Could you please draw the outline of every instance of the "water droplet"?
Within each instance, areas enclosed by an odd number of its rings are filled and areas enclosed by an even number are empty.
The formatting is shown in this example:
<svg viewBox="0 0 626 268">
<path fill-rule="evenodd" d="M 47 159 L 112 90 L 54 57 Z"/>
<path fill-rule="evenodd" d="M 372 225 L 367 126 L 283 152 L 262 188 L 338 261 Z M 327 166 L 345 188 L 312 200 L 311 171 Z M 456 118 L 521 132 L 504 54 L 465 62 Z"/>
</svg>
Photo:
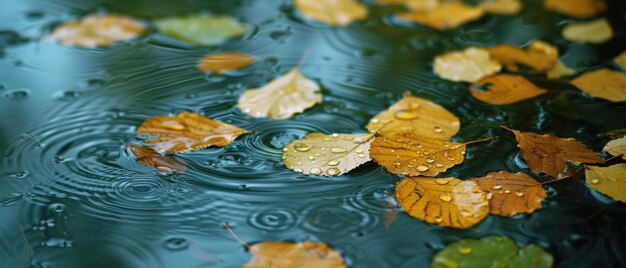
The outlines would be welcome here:
<svg viewBox="0 0 626 268">
<path fill-rule="evenodd" d="M 433 128 L 433 131 L 437 133 L 439 133 L 443 132 L 443 129 L 441 127 L 437 126 Z"/>
<path fill-rule="evenodd" d="M 496 184 L 494 184 L 491 188 L 495 190 L 501 189 L 502 187 L 502 185 Z"/>
<path fill-rule="evenodd" d="M 316 158 L 313 156 L 308 156 L 307 158 L 310 160 L 314 160 Z"/>
<path fill-rule="evenodd" d="M 339 161 L 337 160 L 332 160 L 327 163 L 329 166 L 335 166 L 339 164 Z"/>
<path fill-rule="evenodd" d="M 442 222 L 442 218 L 439 216 L 435 216 L 434 218 L 435 222 L 440 223 Z"/>
<path fill-rule="evenodd" d="M 414 113 L 408 110 L 400 110 L 396 112 L 395 111 L 394 117 L 401 120 L 412 120 L 417 118 L 417 114 Z"/>
<path fill-rule="evenodd" d="M 512 191 L 509 190 L 505 190 L 504 193 L 508 194 Z"/>
<path fill-rule="evenodd" d="M 335 133 L 334 133 L 330 135 L 334 138 L 340 137 L 339 136 L 339 134 Z"/>
<path fill-rule="evenodd" d="M 185 128 L 186 127 L 182 125 L 176 121 L 173 121 L 169 120 L 161 123 L 161 126 L 164 128 L 174 130 L 184 130 Z"/>
<path fill-rule="evenodd" d="M 394 162 L 394 166 L 398 166 L 396 167 L 401 166 L 401 163 L 399 162 Z"/>
<path fill-rule="evenodd" d="M 342 153 L 346 152 L 346 149 L 345 148 L 340 146 L 335 146 L 337 147 L 333 147 L 329 150 L 333 153 Z"/>
<path fill-rule="evenodd" d="M 452 197 L 450 193 L 441 193 L 439 197 L 442 201 L 448 202 L 452 200 Z"/>
<path fill-rule="evenodd" d="M 473 215 L 468 211 L 466 210 L 461 210 L 459 214 L 463 217 L 469 217 Z"/>
<path fill-rule="evenodd" d="M 365 154 L 361 153 L 360 152 L 357 156 L 360 158 L 364 158 L 367 156 Z"/>
<path fill-rule="evenodd" d="M 427 160 L 426 158 L 426 162 L 428 163 L 432 163 L 436 161 L 433 159 L 428 158 Z"/>
<path fill-rule="evenodd" d="M 458 253 L 462 255 L 467 255 L 471 253 L 472 251 L 472 249 L 468 247 L 461 247 L 458 249 Z"/>
<path fill-rule="evenodd" d="M 326 172 L 327 175 L 331 176 L 338 175 L 340 172 L 340 170 L 336 168 L 329 168 Z"/>
<path fill-rule="evenodd" d="M 420 165 L 416 167 L 417 171 L 422 172 L 429 170 L 429 167 L 422 165 Z"/>
<path fill-rule="evenodd" d="M 296 172 L 302 173 L 304 171 L 302 169 L 298 168 L 294 169 L 295 173 Z"/>
<path fill-rule="evenodd" d="M 491 192 L 487 192 L 486 197 L 488 200 L 492 199 L 492 193 Z"/>
<path fill-rule="evenodd" d="M 517 190 L 519 191 L 515 191 L 514 194 L 519 197 L 522 197 L 524 194 L 524 192 Z"/>
<path fill-rule="evenodd" d="M 591 180 L 591 183 L 594 184 L 598 184 L 599 182 L 599 180 L 594 178 L 594 179 Z"/>
<path fill-rule="evenodd" d="M 310 150 L 311 149 L 307 144 L 303 143 L 297 143 L 294 145 L 294 149 L 299 152 L 306 152 Z"/>
<path fill-rule="evenodd" d="M 440 185 L 444 185 L 448 184 L 450 180 L 446 178 L 437 178 L 435 181 L 436 183 Z"/>
<path fill-rule="evenodd" d="M 311 168 L 309 171 L 310 174 L 317 175 L 321 174 L 322 170 L 320 168 L 314 167 L 316 168 Z"/>
<path fill-rule="evenodd" d="M 444 166 L 444 165 L 440 163 L 436 163 L 435 166 L 436 167 L 440 168 Z"/>
<path fill-rule="evenodd" d="M 380 120 L 375 118 L 374 118 L 369 121 L 372 123 L 376 123 L 380 122 Z"/>
</svg>

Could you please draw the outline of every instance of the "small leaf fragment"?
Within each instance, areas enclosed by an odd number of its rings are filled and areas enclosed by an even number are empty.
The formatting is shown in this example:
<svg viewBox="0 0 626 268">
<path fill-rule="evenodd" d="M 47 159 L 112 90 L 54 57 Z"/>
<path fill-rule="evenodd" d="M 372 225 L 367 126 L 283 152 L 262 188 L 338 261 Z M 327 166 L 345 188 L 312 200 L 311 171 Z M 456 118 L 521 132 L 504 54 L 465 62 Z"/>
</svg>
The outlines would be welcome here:
<svg viewBox="0 0 626 268">
<path fill-rule="evenodd" d="M 522 3 L 518 0 L 483 0 L 478 6 L 488 13 L 502 15 L 513 15 L 519 13 L 522 8 Z"/>
<path fill-rule="evenodd" d="M 568 76 L 576 74 L 576 71 L 570 68 L 562 62 L 563 61 L 558 60 L 555 66 L 546 73 L 548 78 L 551 79 L 558 79 L 564 76 Z"/>
<path fill-rule="evenodd" d="M 158 30 L 165 35 L 175 39 L 197 45 L 213 46 L 221 43 L 227 40 L 241 36 L 246 33 L 247 29 L 245 25 L 242 24 L 235 19 L 228 16 L 219 15 L 207 15 L 201 14 L 199 15 L 192 15 L 177 17 L 161 18 L 154 22 Z"/>
<path fill-rule="evenodd" d="M 341 268 L 347 267 L 342 258 L 340 253 L 334 250 L 322 242 L 316 242 L 306 241 L 297 243 L 279 242 L 263 242 L 255 244 L 249 247 L 249 252 L 253 255 L 252 259 L 242 266 L 244 268 L 259 268 L 263 267 L 282 268 L 300 267 Z"/>
<path fill-rule="evenodd" d="M 510 217 L 520 213 L 530 213 L 542 207 L 541 201 L 546 198 L 547 194 L 541 184 L 528 175 L 522 172 L 512 173 L 504 171 L 492 172 L 483 177 L 470 179 L 476 182 L 483 191 L 487 193 L 487 198 L 490 204 L 490 213 L 497 215 Z"/>
<path fill-rule="evenodd" d="M 621 163 L 606 167 L 585 166 L 585 175 L 587 184 L 592 188 L 608 196 L 617 201 L 626 203 L 626 163 Z"/>
<path fill-rule="evenodd" d="M 547 92 L 545 89 L 539 88 L 522 76 L 505 74 L 497 74 L 486 77 L 475 83 L 470 88 L 470 93 L 476 98 L 484 102 L 497 105 L 501 105 L 510 104 L 533 98 Z M 486 88 L 486 90 L 482 90 L 482 88 Z"/>
<path fill-rule="evenodd" d="M 218 73 L 236 70 L 240 69 L 253 63 L 257 59 L 247 54 L 235 52 L 217 52 L 205 56 L 198 61 L 198 70 L 205 72 Z"/>
<path fill-rule="evenodd" d="M 367 17 L 368 11 L 366 6 L 354 0 L 294 0 L 294 3 L 297 9 L 306 17 L 323 22 L 332 26 L 345 26 L 354 21 L 363 19 Z"/>
<path fill-rule="evenodd" d="M 499 62 L 491 58 L 489 53 L 486 49 L 474 47 L 470 47 L 462 51 L 451 52 L 435 57 L 434 64 L 434 72 L 441 78 L 456 82 L 460 81 L 471 82 L 475 82 L 486 76 L 499 72 L 502 66 Z"/>
<path fill-rule="evenodd" d="M 150 148 L 145 146 L 129 145 L 128 144 L 127 148 L 135 157 L 137 161 L 145 165 L 155 167 L 158 171 L 165 172 L 173 172 L 182 173 L 186 171 L 187 167 L 185 163 L 181 160 L 173 156 L 169 155 L 162 155 Z"/>
<path fill-rule="evenodd" d="M 454 29 L 468 22 L 476 20 L 480 18 L 484 15 L 483 9 L 478 7 L 471 7 L 459 2 L 442 2 L 431 10 L 426 11 L 420 10 L 409 12 L 399 13 L 397 14 L 398 18 L 404 20 L 426 25 L 438 30 Z"/>
<path fill-rule="evenodd" d="M 556 11 L 564 14 L 571 17 L 578 18 L 586 18 L 593 17 L 602 13 L 606 10 L 606 4 L 604 0 L 544 0 L 544 5 L 547 10 Z"/>
<path fill-rule="evenodd" d="M 626 74 L 616 71 L 604 68 L 598 70 L 587 72 L 583 74 L 571 81 L 572 84 L 594 97 L 605 99 L 614 102 L 621 102 L 626 101 Z"/>
<path fill-rule="evenodd" d="M 105 47 L 110 46 L 114 42 L 132 39 L 144 33 L 147 30 L 143 24 L 128 17 L 115 15 L 93 15 L 82 18 L 80 21 L 72 21 L 64 23 L 55 29 L 46 39 L 57 40 L 61 43 L 88 48 L 99 47 Z"/>
<path fill-rule="evenodd" d="M 532 68 L 538 72 L 546 72 L 552 69 L 556 65 L 558 58 L 558 49 L 551 45 L 541 41 L 533 41 L 525 50 L 506 44 L 497 45 L 493 47 L 489 48 L 489 53 L 492 59 L 494 59 L 504 65 L 507 70 L 512 71 L 518 71 L 519 69 L 518 65 L 524 65 Z"/>
<path fill-rule="evenodd" d="M 608 41 L 613 38 L 613 30 L 608 22 L 605 18 L 601 18 L 589 22 L 585 22 L 568 24 L 563 30 L 562 34 L 564 38 L 570 41 L 575 42 L 581 42 L 595 44 L 599 44 L 604 43 Z"/>
<path fill-rule="evenodd" d="M 612 155 L 615 156 L 621 156 L 622 159 L 626 160 L 626 134 L 624 137 L 612 140 L 607 143 L 603 149 L 603 151 L 607 152 Z"/>
</svg>

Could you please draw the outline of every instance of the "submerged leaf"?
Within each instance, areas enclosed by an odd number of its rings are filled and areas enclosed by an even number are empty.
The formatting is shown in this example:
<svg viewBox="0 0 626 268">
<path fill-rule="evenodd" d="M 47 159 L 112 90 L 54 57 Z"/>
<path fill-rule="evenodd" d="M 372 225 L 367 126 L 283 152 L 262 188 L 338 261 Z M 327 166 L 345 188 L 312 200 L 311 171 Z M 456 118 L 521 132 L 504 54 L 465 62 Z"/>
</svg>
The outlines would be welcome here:
<svg viewBox="0 0 626 268">
<path fill-rule="evenodd" d="M 369 153 L 370 147 L 374 134 L 336 134 L 328 135 L 320 133 L 311 133 L 300 140 L 295 140 L 288 144 L 283 150 L 283 161 L 288 168 L 300 173 L 307 174 L 327 176 L 339 176 L 369 161 L 370 157 Z"/>
<path fill-rule="evenodd" d="M 592 188 L 608 196 L 617 201 L 624 202 L 626 203 L 626 163 L 621 163 L 606 167 L 585 166 L 585 175 L 587 184 Z"/>
<path fill-rule="evenodd" d="M 518 0 L 483 0 L 478 6 L 487 12 L 487 13 L 503 15 L 510 15 L 517 14 L 522 8 L 522 3 Z"/>
<path fill-rule="evenodd" d="M 406 12 L 397 14 L 398 18 L 409 21 L 430 26 L 431 27 L 438 30 L 444 30 L 456 28 L 468 22 L 481 18 L 485 14 L 482 8 L 468 6 L 459 2 L 442 2 L 431 10 L 426 11 L 420 10 L 410 12 Z"/>
<path fill-rule="evenodd" d="M 241 95 L 238 101 L 239 108 L 244 112 L 254 117 L 269 117 L 275 119 L 286 119 L 311 107 L 318 103 L 322 102 L 322 94 L 318 85 L 313 81 L 302 75 L 300 71 L 296 68 L 288 72 L 282 76 L 273 80 L 266 85 L 260 88 L 248 89 Z"/>
<path fill-rule="evenodd" d="M 486 198 L 486 194 L 481 190 L 475 182 L 469 181 L 464 181 L 454 178 L 407 177 L 397 183 L 395 195 L 396 199 L 407 213 L 411 216 L 421 219 L 429 223 L 448 227 L 465 228 L 471 227 L 481 221 L 488 215 L 489 209 L 489 204 Z"/>
<path fill-rule="evenodd" d="M 231 71 L 239 69 L 249 65 L 253 63 L 257 59 L 247 54 L 235 52 L 217 52 L 205 56 L 198 61 L 198 69 L 202 71 L 207 72 L 217 73 Z"/>
<path fill-rule="evenodd" d="M 149 147 L 133 145 L 128 145 L 127 149 L 136 157 L 137 161 L 145 165 L 155 167 L 158 171 L 165 172 L 176 172 L 180 173 L 185 172 L 187 168 L 186 164 L 182 161 L 173 156 L 169 155 L 162 155 L 158 153 Z"/>
<path fill-rule="evenodd" d="M 612 155 L 615 156 L 621 156 L 622 159 L 626 160 L 626 134 L 624 137 L 617 139 L 612 140 L 607 143 L 603 149 L 603 151 L 607 152 Z"/>
<path fill-rule="evenodd" d="M 306 241 L 298 243 L 276 242 L 263 242 L 255 244 L 249 247 L 249 251 L 253 256 L 251 260 L 242 266 L 244 268 L 260 268 L 264 267 L 281 268 L 301 267 L 304 268 L 343 268 L 347 267 L 339 253 L 323 243 Z"/>
<path fill-rule="evenodd" d="M 571 17 L 578 18 L 586 18 L 593 17 L 604 12 L 606 9 L 606 4 L 604 0 L 544 0 L 544 5 L 547 10 L 556 11 L 564 14 Z"/>
<path fill-rule="evenodd" d="M 520 172 L 516 173 L 512 173 L 504 171 L 494 172 L 488 174 L 484 177 L 478 178 L 473 178 L 472 181 L 476 182 L 482 190 L 486 192 L 489 201 L 491 214 L 509 217 L 521 213 L 530 213 L 542 207 L 541 201 L 546 198 L 547 194 L 541 184 L 528 175 Z"/>
<path fill-rule="evenodd" d="M 563 76 L 567 76 L 576 74 L 575 70 L 571 69 L 562 62 L 562 61 L 558 60 L 555 66 L 546 73 L 548 78 L 551 79 L 558 79 L 562 77 Z"/>
<path fill-rule="evenodd" d="M 510 104 L 536 97 L 548 92 L 544 89 L 537 87 L 525 78 L 521 76 L 505 74 L 496 74 L 482 79 L 471 86 L 470 93 L 476 98 L 487 103 L 498 105 Z M 486 90 L 481 89 L 486 87 Z"/>
<path fill-rule="evenodd" d="M 129 40 L 143 34 L 146 30 L 145 26 L 141 23 L 125 16 L 109 15 L 94 15 L 85 17 L 79 21 L 71 21 L 63 24 L 56 28 L 52 34 L 47 37 L 48 39 L 57 40 L 62 43 L 82 47 L 90 48 L 99 46 L 104 47 L 109 46 L 116 41 Z"/>
<path fill-rule="evenodd" d="M 297 9 L 306 17 L 326 23 L 332 26 L 345 26 L 354 21 L 366 18 L 368 13 L 367 7 L 364 5 L 354 0 L 294 0 L 294 3 Z"/>
<path fill-rule="evenodd" d="M 514 71 L 518 71 L 519 69 L 518 65 L 524 65 L 530 67 L 539 72 L 546 72 L 552 69 L 556 65 L 558 58 L 558 49 L 551 45 L 541 41 L 533 41 L 525 50 L 505 44 L 497 45 L 488 49 L 491 57 L 504 65 L 507 70 Z"/>
<path fill-rule="evenodd" d="M 614 102 L 621 102 L 626 101 L 626 74 L 605 68 L 585 73 L 571 81 L 572 84 L 594 97 L 605 99 Z"/>
<path fill-rule="evenodd" d="M 434 255 L 432 262 L 432 268 L 444 268 L 457 267 L 462 268 L 485 267 L 528 268 L 526 267 L 541 268 L 550 268 L 553 264 L 553 257 L 541 248 L 532 244 L 519 248 L 514 241 L 507 237 L 499 236 L 491 236 L 480 240 L 470 239 L 464 239 L 448 245 L 442 250 Z"/>
<path fill-rule="evenodd" d="M 241 36 L 246 33 L 247 29 L 245 25 L 242 24 L 235 19 L 227 16 L 197 15 L 187 15 L 189 16 L 162 18 L 154 22 L 158 30 L 163 34 L 178 40 L 191 43 L 195 45 L 203 45 L 210 46 L 219 44 L 227 40 Z"/>
<path fill-rule="evenodd" d="M 496 73 L 501 70 L 501 64 L 490 57 L 490 52 L 483 48 L 471 47 L 461 51 L 451 52 L 435 57 L 434 64 L 434 72 L 441 78 L 457 82 L 460 81 L 471 82 L 475 82 L 486 76 Z"/>
<path fill-rule="evenodd" d="M 198 114 L 192 113 L 184 112 L 174 116 L 155 116 L 148 119 L 141 124 L 137 130 L 137 134 L 144 134 L 158 137 L 143 142 L 161 154 L 165 153 L 170 154 L 196 150 L 211 146 L 225 146 L 229 144 L 239 136 L 248 132 L 235 126 L 212 120 Z"/>
<path fill-rule="evenodd" d="M 604 43 L 608 41 L 613 38 L 613 30 L 608 22 L 605 18 L 601 18 L 589 22 L 585 22 L 568 24 L 563 30 L 562 34 L 564 38 L 570 41 L 575 42 L 582 42 L 595 44 L 599 44 Z"/>
</svg>

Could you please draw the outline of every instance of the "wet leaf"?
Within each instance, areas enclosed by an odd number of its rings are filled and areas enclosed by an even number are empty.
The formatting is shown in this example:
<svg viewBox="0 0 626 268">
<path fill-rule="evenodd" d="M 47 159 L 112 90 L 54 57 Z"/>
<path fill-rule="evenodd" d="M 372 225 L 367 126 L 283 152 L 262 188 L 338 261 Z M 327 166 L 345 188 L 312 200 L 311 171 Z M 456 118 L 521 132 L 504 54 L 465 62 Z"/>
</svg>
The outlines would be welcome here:
<svg viewBox="0 0 626 268">
<path fill-rule="evenodd" d="M 402 5 L 406 6 L 409 9 L 415 11 L 429 11 L 434 9 L 440 4 L 440 0 L 377 0 L 376 2 L 379 4 Z"/>
<path fill-rule="evenodd" d="M 512 173 L 504 171 L 499 172 L 493 172 L 488 174 L 484 177 L 478 178 L 473 178 L 472 181 L 476 182 L 483 191 L 487 193 L 487 198 L 489 201 L 491 214 L 509 217 L 521 213 L 530 213 L 542 207 L 541 201 L 546 198 L 547 194 L 541 184 L 528 175 L 520 172 L 516 173 Z"/>
<path fill-rule="evenodd" d="M 471 82 L 475 82 L 489 75 L 499 72 L 502 66 L 499 62 L 491 58 L 490 57 L 490 53 L 486 49 L 474 47 L 470 47 L 462 51 L 451 52 L 435 57 L 434 64 L 434 72 L 441 78 L 457 82 L 460 81 Z"/>
<path fill-rule="evenodd" d="M 612 155 L 615 156 L 620 156 L 623 158 L 622 159 L 626 160 L 626 134 L 624 137 L 612 140 L 607 143 L 603 149 L 603 151 L 607 152 Z"/>
<path fill-rule="evenodd" d="M 429 223 L 448 227 L 465 228 L 471 227 L 484 219 L 489 214 L 489 205 L 485 194 L 474 181 L 464 181 L 454 178 L 407 177 L 397 183 L 395 195 L 396 199 L 407 213 L 411 216 L 421 219 Z"/>
<path fill-rule="evenodd" d="M 354 21 L 366 18 L 368 14 L 368 11 L 366 6 L 354 0 L 294 0 L 295 6 L 300 12 L 305 17 L 323 22 L 332 26 L 345 26 Z"/>
<path fill-rule="evenodd" d="M 585 73 L 571 81 L 572 84 L 594 97 L 605 99 L 614 102 L 621 102 L 626 101 L 626 74 L 605 68 Z"/>
<path fill-rule="evenodd" d="M 485 14 L 482 8 L 468 6 L 458 2 L 442 2 L 431 10 L 426 11 L 420 10 L 409 12 L 398 13 L 397 15 L 400 19 L 426 25 L 438 30 L 454 29 L 468 22 L 476 20 L 480 18 Z"/>
<path fill-rule="evenodd" d="M 161 154 L 165 153 L 170 154 L 202 149 L 211 146 L 225 146 L 229 144 L 239 136 L 248 132 L 247 131 L 231 125 L 216 121 L 194 113 L 183 112 L 175 116 L 155 116 L 148 119 L 141 124 L 137 130 L 137 134 L 143 134 L 157 137 L 143 142 Z"/>
<path fill-rule="evenodd" d="M 141 23 L 125 16 L 111 15 L 93 15 L 85 17 L 79 21 L 72 21 L 64 23 L 55 29 L 53 33 L 48 36 L 47 39 L 55 40 L 65 44 L 88 48 L 99 47 L 106 47 L 117 41 L 128 40 L 143 34 L 146 30 L 145 26 Z"/>
<path fill-rule="evenodd" d="M 412 133 L 397 133 L 393 135 L 376 137 L 372 143 L 370 155 L 377 163 L 383 166 L 390 172 L 396 174 L 401 174 L 413 176 L 434 176 L 464 161 L 464 157 L 466 145 L 432 138 L 423 136 L 419 136 Z"/>
<path fill-rule="evenodd" d="M 253 63 L 257 59 L 247 54 L 235 52 L 217 52 L 205 56 L 198 61 L 198 68 L 200 71 L 207 72 L 218 73 L 236 70 L 240 69 Z"/>
<path fill-rule="evenodd" d="M 626 163 L 621 163 L 606 167 L 585 166 L 585 175 L 587 184 L 592 188 L 603 194 L 608 196 L 617 201 L 624 202 L 626 203 Z"/>
<path fill-rule="evenodd" d="M 558 79 L 564 76 L 568 76 L 576 74 L 575 70 L 571 69 L 562 62 L 562 61 L 558 60 L 555 66 L 546 73 L 548 78 L 551 79 Z"/>
<path fill-rule="evenodd" d="M 621 53 L 621 54 L 614 58 L 614 62 L 620 66 L 623 70 L 626 70 L 626 51 L 625 51 Z"/>
<path fill-rule="evenodd" d="M 613 31 L 610 25 L 606 19 L 603 18 L 595 20 L 589 22 L 585 22 L 568 24 L 563 30 L 562 34 L 564 38 L 570 41 L 575 42 L 581 42 L 595 44 L 599 44 L 604 43 L 608 41 L 613 38 Z"/>
<path fill-rule="evenodd" d="M 512 71 L 519 71 L 519 65 L 528 66 L 539 72 L 546 72 L 554 68 L 558 59 L 558 49 L 551 45 L 541 41 L 533 41 L 525 50 L 506 44 L 497 45 L 488 49 L 491 57 L 504 65 L 507 70 Z"/>
<path fill-rule="evenodd" d="M 491 236 L 480 240 L 470 239 L 464 239 L 448 245 L 441 251 L 434 255 L 432 263 L 432 268 L 444 268 L 457 267 L 461 268 L 480 267 L 495 267 L 518 268 L 525 268 L 529 267 L 538 268 L 550 268 L 553 264 L 553 257 L 541 248 L 532 244 L 519 248 L 514 241 L 507 237 L 499 236 Z"/>
<path fill-rule="evenodd" d="M 479 4 L 479 7 L 488 13 L 494 14 L 505 15 L 511 15 L 516 14 L 520 12 L 522 8 L 522 3 L 518 0 L 485 0 Z"/>
<path fill-rule="evenodd" d="M 278 268 L 290 268 L 294 267 L 313 268 L 343 268 L 347 267 L 339 253 L 323 243 L 306 241 L 298 243 L 278 242 L 263 242 L 255 244 L 249 247 L 249 251 L 253 256 L 251 260 L 242 266 L 245 268 L 261 268 L 265 267 Z"/>
<path fill-rule="evenodd" d="M 470 92 L 475 98 L 487 103 L 499 105 L 511 104 L 539 96 L 547 92 L 545 89 L 539 88 L 522 76 L 505 74 L 498 74 L 486 77 L 475 83 L 470 87 Z M 487 90 L 483 90 L 484 87 Z"/>
<path fill-rule="evenodd" d="M 610 139 L 618 139 L 622 137 L 626 136 L 626 128 L 620 128 L 622 129 L 617 129 L 611 130 L 606 132 L 606 136 Z"/>
<path fill-rule="evenodd" d="M 162 155 L 158 153 L 149 147 L 133 145 L 128 145 L 127 148 L 135 157 L 137 161 L 145 165 L 155 167 L 158 171 L 165 172 L 174 172 L 181 173 L 186 171 L 187 167 L 185 163 L 181 160 L 173 156 L 169 155 Z"/>
<path fill-rule="evenodd" d="M 566 162 L 577 163 L 604 163 L 603 159 L 599 157 L 596 153 L 592 151 L 584 144 L 572 138 L 562 138 L 547 134 L 542 135 L 529 132 L 522 132 L 515 130 L 511 130 L 515 135 L 522 155 L 531 171 L 544 173 L 556 179 L 568 177 L 572 175 L 572 171 L 567 167 Z"/>
<path fill-rule="evenodd" d="M 411 96 L 405 96 L 405 97 L 371 119 L 366 128 L 371 132 L 378 131 L 383 135 L 391 135 L 395 133 L 410 133 L 442 140 L 447 140 L 458 132 L 460 128 L 460 122 L 458 117 L 451 113 L 441 106 L 428 100 L 423 99 Z"/>
<path fill-rule="evenodd" d="M 295 140 L 288 144 L 283 150 L 283 161 L 288 168 L 300 173 L 307 174 L 327 176 L 339 176 L 369 161 L 370 157 L 369 152 L 374 134 L 336 134 L 328 135 L 320 133 L 311 133 L 300 140 Z"/>
<path fill-rule="evenodd" d="M 241 95 L 238 101 L 239 108 L 244 112 L 254 117 L 269 117 L 275 119 L 285 119 L 290 117 L 297 113 L 303 112 L 304 110 L 322 102 L 322 94 L 318 85 L 313 81 L 302 75 L 300 71 L 296 68 L 273 80 L 266 85 L 260 88 L 248 89 Z"/>
<path fill-rule="evenodd" d="M 162 18 L 154 22 L 158 30 L 163 34 L 175 39 L 197 45 L 213 46 L 221 43 L 227 40 L 241 36 L 246 33 L 247 29 L 245 25 L 242 24 L 235 19 L 227 16 L 197 15 L 187 15 L 189 16 Z"/>
<path fill-rule="evenodd" d="M 578 18 L 586 18 L 593 17 L 602 13 L 606 10 L 606 5 L 604 0 L 544 0 L 544 5 L 547 10 L 559 12 L 571 17 Z"/>
</svg>

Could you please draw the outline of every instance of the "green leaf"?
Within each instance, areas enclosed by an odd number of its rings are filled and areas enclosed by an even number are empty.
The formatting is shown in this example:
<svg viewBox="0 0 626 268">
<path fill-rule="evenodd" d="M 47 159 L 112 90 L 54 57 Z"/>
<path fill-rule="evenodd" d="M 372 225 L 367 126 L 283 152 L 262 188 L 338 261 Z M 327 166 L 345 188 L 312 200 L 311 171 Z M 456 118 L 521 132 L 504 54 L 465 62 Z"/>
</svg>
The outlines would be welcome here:
<svg viewBox="0 0 626 268">
<path fill-rule="evenodd" d="M 466 239 L 450 244 L 444 249 L 436 254 L 433 258 L 432 268 L 458 268 L 481 267 L 497 267 L 518 268 L 532 267 L 536 268 L 547 267 L 552 267 L 553 261 L 553 257 L 541 248 L 532 244 L 519 248 L 514 241 L 509 238 L 501 236 L 492 236 L 481 239 L 483 240 Z"/>
<path fill-rule="evenodd" d="M 204 45 L 209 46 L 219 44 L 229 39 L 241 36 L 247 31 L 246 26 L 235 19 L 227 16 L 197 15 L 191 15 L 182 17 L 174 17 L 159 19 L 154 22 L 158 30 L 163 34 L 176 39 L 198 45 Z"/>
</svg>

